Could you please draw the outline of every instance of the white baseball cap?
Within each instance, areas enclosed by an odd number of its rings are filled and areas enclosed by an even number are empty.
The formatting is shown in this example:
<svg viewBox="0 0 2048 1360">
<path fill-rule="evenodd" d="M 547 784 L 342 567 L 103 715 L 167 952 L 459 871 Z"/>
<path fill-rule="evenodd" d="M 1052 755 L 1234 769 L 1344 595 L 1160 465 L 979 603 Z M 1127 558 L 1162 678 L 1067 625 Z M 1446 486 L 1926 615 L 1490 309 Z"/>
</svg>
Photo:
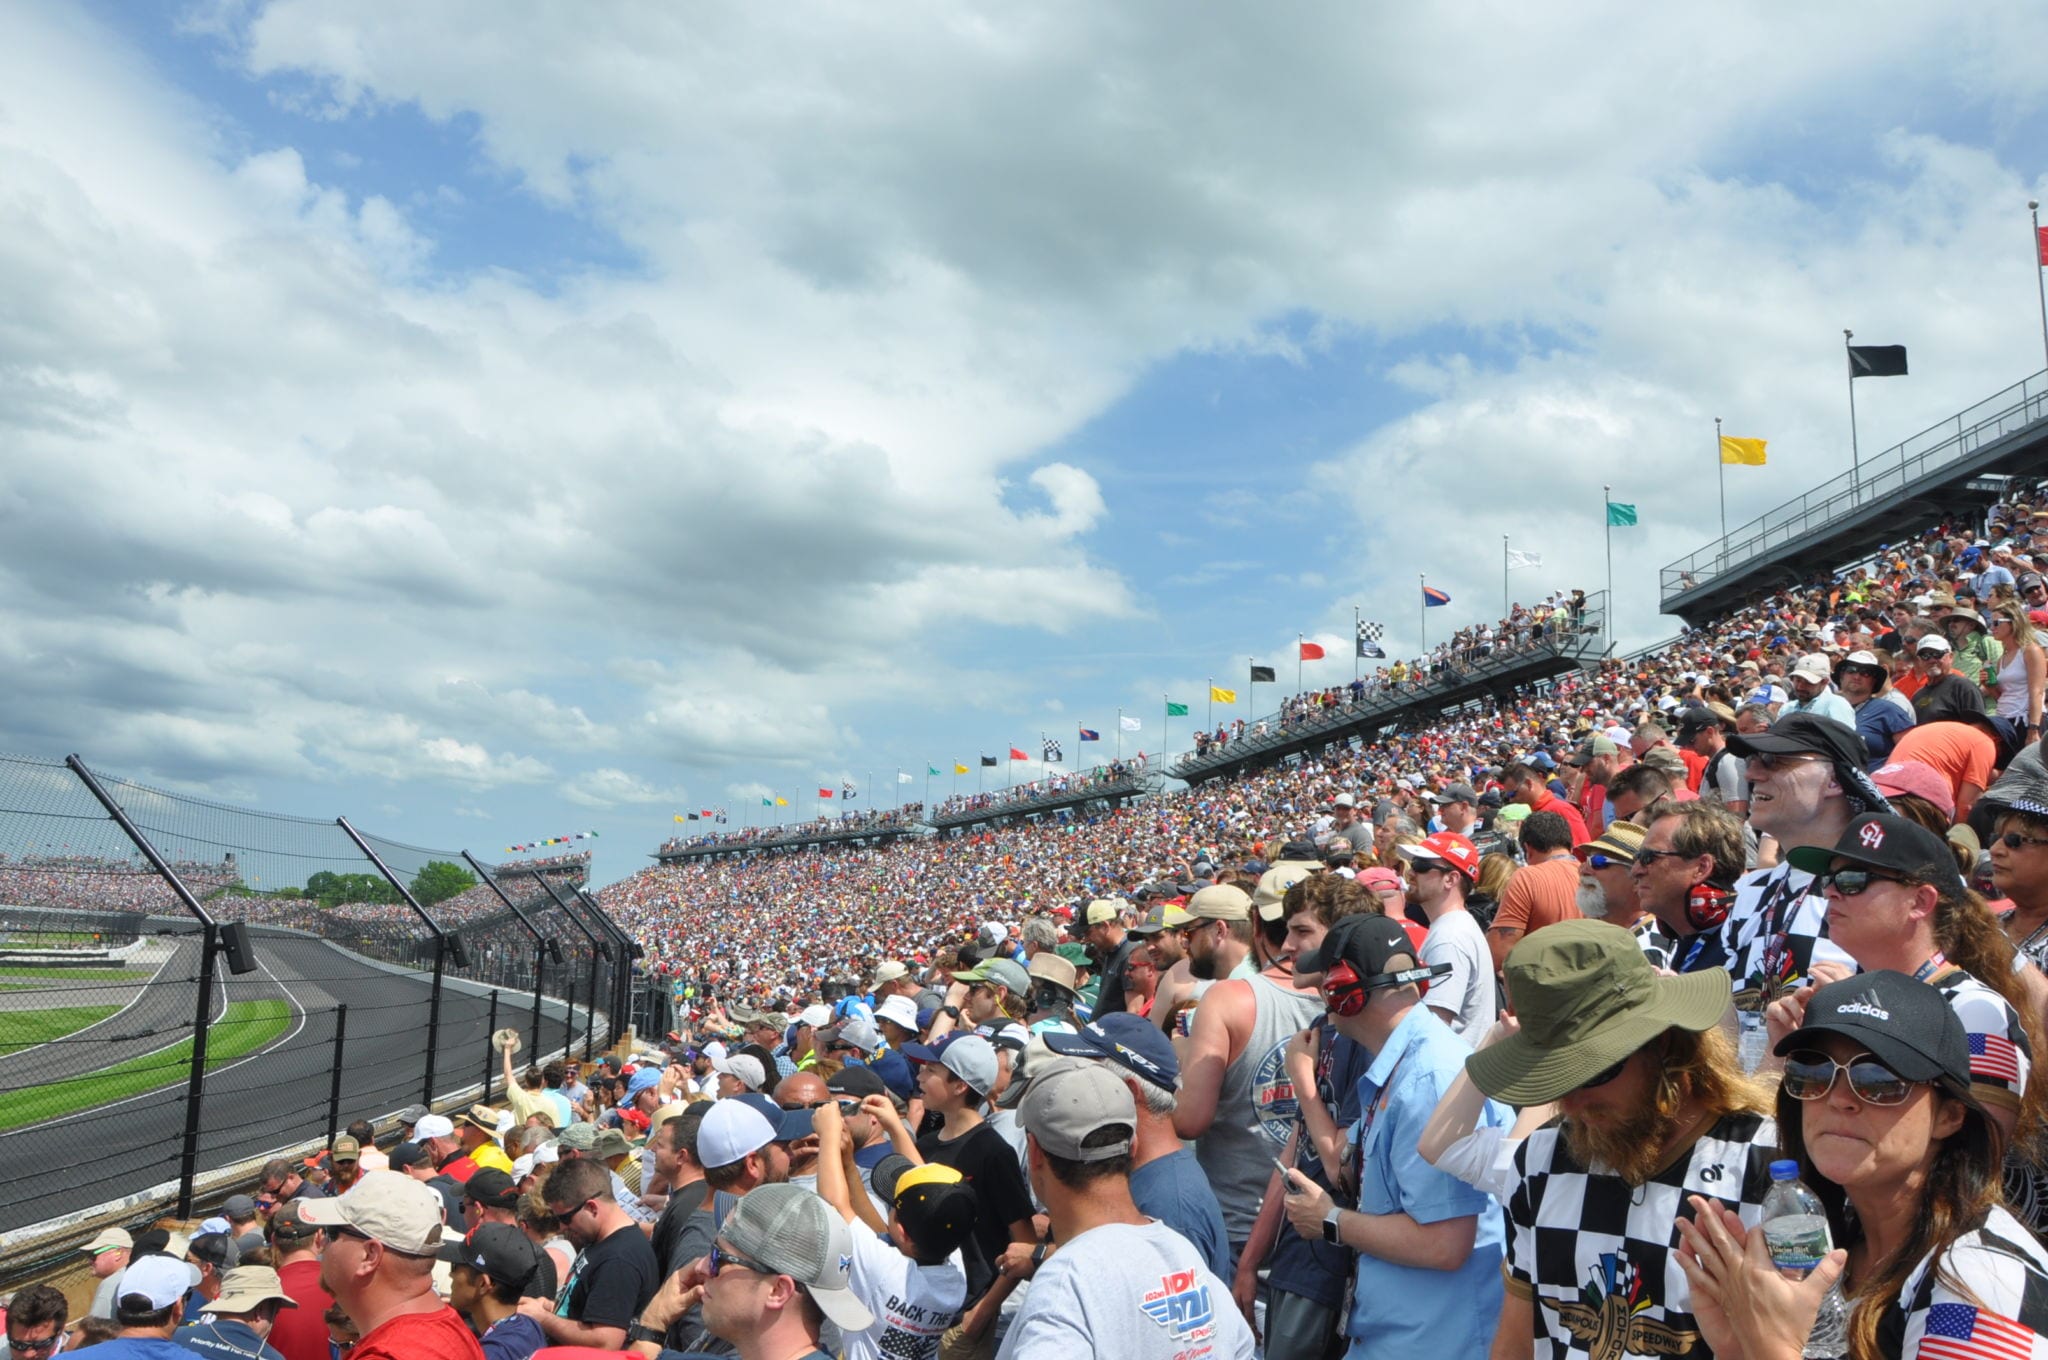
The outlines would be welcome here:
<svg viewBox="0 0 2048 1360">
<path fill-rule="evenodd" d="M 697 1138 L 697 1159 L 700 1165 L 708 1169 L 735 1164 L 776 1140 L 778 1130 L 764 1115 L 740 1098 L 716 1101 L 705 1114 L 699 1126 Z"/>
<path fill-rule="evenodd" d="M 445 1138 L 454 1136 L 454 1124 L 446 1115 L 428 1114 L 420 1118 L 415 1125 L 415 1141 L 422 1142 L 431 1138 Z"/>
<path fill-rule="evenodd" d="M 354 1187 L 339 1197 L 300 1200 L 300 1221 L 314 1226 L 354 1228 L 392 1250 L 411 1256 L 431 1256 L 438 1250 L 442 1239 L 443 1200 L 438 1192 L 400 1172 L 374 1171 L 363 1174 Z"/>
<path fill-rule="evenodd" d="M 116 1301 L 132 1295 L 140 1295 L 148 1300 L 151 1311 L 166 1309 L 183 1299 L 192 1285 L 192 1275 L 185 1262 L 171 1257 L 153 1255 L 134 1262 L 124 1270 L 116 1287 Z"/>
</svg>

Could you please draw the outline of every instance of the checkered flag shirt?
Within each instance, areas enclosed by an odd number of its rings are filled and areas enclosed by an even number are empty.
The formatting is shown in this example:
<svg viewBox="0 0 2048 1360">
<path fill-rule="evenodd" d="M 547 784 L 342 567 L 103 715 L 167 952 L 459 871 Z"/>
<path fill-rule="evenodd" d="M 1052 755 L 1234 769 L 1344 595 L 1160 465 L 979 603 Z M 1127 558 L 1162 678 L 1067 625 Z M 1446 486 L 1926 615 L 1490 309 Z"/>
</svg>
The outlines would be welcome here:
<svg viewBox="0 0 2048 1360">
<path fill-rule="evenodd" d="M 1357 655 L 1362 658 L 1384 658 L 1386 654 L 1381 644 L 1384 631 L 1383 625 L 1377 622 L 1361 620 L 1358 624 L 1356 641 Z"/>
<path fill-rule="evenodd" d="M 1515 1157 L 1517 1182 L 1508 1202 L 1507 1291 L 1534 1303 L 1536 1355 L 1539 1360 L 1605 1360 L 1621 1354 L 1703 1360 L 1711 1354 L 1691 1313 L 1689 1285 L 1677 1260 L 1677 1221 L 1692 1214 L 1687 1195 L 1711 1197 L 1737 1212 L 1746 1228 L 1760 1222 L 1777 1140 L 1775 1121 L 1756 1113 L 1739 1112 L 1724 1116 L 1696 1140 L 1688 1154 L 1638 1188 L 1614 1175 L 1590 1171 L 1573 1159 L 1560 1128 L 1546 1128 L 1531 1134 Z"/>
<path fill-rule="evenodd" d="M 1996 1206 L 1977 1229 L 1958 1238 L 1939 1259 L 1931 1253 L 1908 1278 L 1878 1325 L 1877 1342 L 1881 1354 L 1916 1354 L 1923 1360 L 2048 1360 L 2048 1251 L 2002 1206 Z"/>
</svg>

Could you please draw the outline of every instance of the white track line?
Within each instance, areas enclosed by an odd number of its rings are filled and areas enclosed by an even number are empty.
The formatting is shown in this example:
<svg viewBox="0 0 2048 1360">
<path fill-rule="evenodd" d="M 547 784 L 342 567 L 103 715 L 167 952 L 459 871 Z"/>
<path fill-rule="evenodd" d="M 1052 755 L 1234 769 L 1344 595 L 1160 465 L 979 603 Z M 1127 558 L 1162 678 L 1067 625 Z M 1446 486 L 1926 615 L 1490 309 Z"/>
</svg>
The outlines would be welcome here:
<svg viewBox="0 0 2048 1360">
<path fill-rule="evenodd" d="M 148 988 L 155 985 L 164 970 L 177 958 L 179 951 L 176 944 L 148 979 L 138 984 L 125 984 L 134 988 L 134 997 L 116 1013 L 81 1029 L 48 1041 L 19 1050 L 6 1056 L 13 1058 L 58 1041 L 76 1039 L 103 1025 L 111 1024 L 136 1005 L 146 995 Z"/>
</svg>

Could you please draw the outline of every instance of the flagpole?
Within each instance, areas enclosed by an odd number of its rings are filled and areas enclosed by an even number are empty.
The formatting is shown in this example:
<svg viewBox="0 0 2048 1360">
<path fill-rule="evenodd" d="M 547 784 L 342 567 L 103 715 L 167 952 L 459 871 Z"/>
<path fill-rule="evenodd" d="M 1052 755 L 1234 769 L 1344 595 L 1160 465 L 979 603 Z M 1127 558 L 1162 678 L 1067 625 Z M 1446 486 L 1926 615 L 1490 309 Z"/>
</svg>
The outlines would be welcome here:
<svg viewBox="0 0 2048 1360">
<path fill-rule="evenodd" d="M 1511 613 L 1512 606 L 1510 597 L 1509 572 L 1509 549 L 1510 535 L 1503 534 L 1503 619 Z"/>
<path fill-rule="evenodd" d="M 1162 746 L 1162 762 L 1170 761 L 1170 696 L 1162 692 Z"/>
<path fill-rule="evenodd" d="M 2048 268 L 2048 251 L 2044 251 L 2039 220 L 2039 202 L 2031 199 L 2028 204 L 2033 223 L 2033 239 L 2037 261 L 2037 297 L 2040 303 L 2044 349 L 2044 357 L 2048 357 L 2048 284 L 2043 283 L 2043 271 Z"/>
<path fill-rule="evenodd" d="M 1857 499 L 1856 492 L 1857 484 L 1860 480 L 1860 452 L 1858 444 L 1857 423 L 1854 396 L 1854 386 L 1855 370 L 1853 357 L 1850 353 L 1850 341 L 1853 337 L 1853 331 L 1845 328 L 1843 332 L 1845 339 L 1845 360 L 1847 364 L 1849 391 L 1849 411 L 1851 418 L 1852 444 L 1852 503 Z"/>
<path fill-rule="evenodd" d="M 1209 696 L 1205 719 L 1205 727 L 1213 727 L 1213 716 L 1214 692 L 1213 677 L 1208 678 Z"/>
<path fill-rule="evenodd" d="M 1426 610 L 1427 606 L 1426 583 L 1426 573 L 1419 573 L 1419 621 L 1420 653 L 1425 656 L 1427 651 L 1426 640 Z"/>
<path fill-rule="evenodd" d="M 1721 538 L 1725 541 L 1727 535 L 1726 520 L 1725 477 L 1725 459 L 1723 455 L 1722 433 L 1722 419 L 1716 415 L 1714 419 L 1716 433 L 1715 448 L 1715 463 L 1719 480 Z"/>
<path fill-rule="evenodd" d="M 1354 671 L 1354 683 L 1360 678 L 1360 653 L 1361 649 L 1359 645 L 1362 621 L 1360 608 L 1354 604 L 1354 631 L 1353 635 Z"/>
<path fill-rule="evenodd" d="M 1121 740 L 1123 711 L 1120 707 L 1117 711 L 1118 724 L 1117 728 L 1116 749 L 1116 758 L 1120 763 L 1121 757 Z"/>
<path fill-rule="evenodd" d="M 1603 520 L 1606 550 L 1607 604 L 1603 614 L 1603 624 L 1608 640 L 1611 644 L 1611 621 L 1614 609 L 1611 538 L 1613 512 L 1608 508 L 1611 504 L 1611 486 L 1603 486 Z"/>
<path fill-rule="evenodd" d="M 1303 662 L 1302 651 L 1303 634 L 1298 633 L 1297 638 L 1297 695 L 1302 691 Z"/>
</svg>

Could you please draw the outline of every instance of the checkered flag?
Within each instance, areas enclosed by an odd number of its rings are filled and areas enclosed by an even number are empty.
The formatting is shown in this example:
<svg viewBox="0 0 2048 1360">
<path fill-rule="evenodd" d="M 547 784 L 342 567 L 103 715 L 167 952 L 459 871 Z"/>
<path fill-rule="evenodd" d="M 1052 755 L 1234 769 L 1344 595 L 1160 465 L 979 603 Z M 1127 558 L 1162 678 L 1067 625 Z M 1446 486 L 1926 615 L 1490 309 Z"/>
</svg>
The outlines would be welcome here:
<svg viewBox="0 0 2048 1360">
<path fill-rule="evenodd" d="M 1043 759 L 1046 764 L 1063 763 L 1063 750 L 1059 741 L 1051 739 L 1045 739 L 1043 746 Z"/>
<path fill-rule="evenodd" d="M 1384 658 L 1386 654 L 1380 643 L 1384 630 L 1383 625 L 1376 622 L 1362 620 L 1358 623 L 1356 641 L 1357 655 L 1362 658 Z"/>
</svg>

